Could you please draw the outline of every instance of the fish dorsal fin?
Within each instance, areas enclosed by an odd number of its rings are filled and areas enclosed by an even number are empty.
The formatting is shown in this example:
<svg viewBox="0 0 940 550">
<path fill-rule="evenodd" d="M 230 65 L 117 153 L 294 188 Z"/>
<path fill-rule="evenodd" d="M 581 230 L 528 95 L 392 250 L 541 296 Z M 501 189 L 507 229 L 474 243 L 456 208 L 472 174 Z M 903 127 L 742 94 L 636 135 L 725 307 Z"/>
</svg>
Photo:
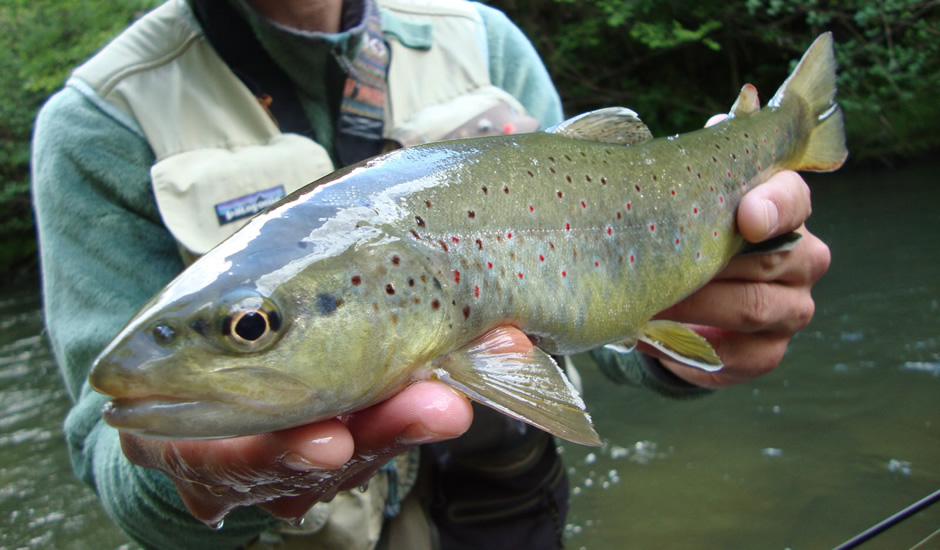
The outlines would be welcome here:
<svg viewBox="0 0 940 550">
<path fill-rule="evenodd" d="M 729 112 L 729 117 L 741 117 L 753 114 L 760 110 L 760 104 L 757 88 L 750 84 L 744 84 L 739 95 Z"/>
<path fill-rule="evenodd" d="M 710 372 L 720 371 L 723 365 L 710 343 L 697 333 L 684 325 L 673 321 L 661 320 L 651 320 L 643 328 L 638 338 L 681 363 Z"/>
<path fill-rule="evenodd" d="M 523 333 L 514 327 L 497 327 L 463 348 L 433 361 L 433 376 L 487 406 L 567 440 L 586 445 L 598 446 L 602 444 L 579 394 L 549 355 L 533 345 Z"/>
<path fill-rule="evenodd" d="M 621 145 L 630 145 L 642 143 L 654 139 L 648 127 L 643 123 L 635 112 L 624 107 L 610 107 L 581 114 L 548 128 L 547 132 L 576 139 Z"/>
</svg>

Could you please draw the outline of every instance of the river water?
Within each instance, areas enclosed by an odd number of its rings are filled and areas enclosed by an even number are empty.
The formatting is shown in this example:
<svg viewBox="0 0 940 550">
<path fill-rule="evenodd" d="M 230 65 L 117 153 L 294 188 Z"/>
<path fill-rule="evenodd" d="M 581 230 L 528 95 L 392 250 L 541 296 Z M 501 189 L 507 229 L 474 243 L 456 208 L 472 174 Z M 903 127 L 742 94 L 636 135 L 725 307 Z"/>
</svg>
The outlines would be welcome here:
<svg viewBox="0 0 940 550">
<path fill-rule="evenodd" d="M 567 529 L 568 548 L 585 550 L 709 548 L 828 549 L 940 487 L 940 208 L 939 164 L 922 163 L 891 171 L 846 173 L 811 177 L 815 212 L 808 226 L 832 247 L 833 265 L 814 291 L 818 309 L 812 324 L 795 339 L 779 369 L 761 379 L 693 401 L 676 402 L 607 383 L 585 357 L 575 358 L 585 379 L 586 400 L 606 445 L 600 449 L 563 446 L 572 482 L 572 508 Z M 65 550 L 135 548 L 105 517 L 91 491 L 72 477 L 60 426 L 69 404 L 42 330 L 38 291 L 32 286 L 0 289 L 0 549 L 52 548 Z M 908 548 L 940 527 L 940 504 L 879 535 L 867 548 Z"/>
</svg>

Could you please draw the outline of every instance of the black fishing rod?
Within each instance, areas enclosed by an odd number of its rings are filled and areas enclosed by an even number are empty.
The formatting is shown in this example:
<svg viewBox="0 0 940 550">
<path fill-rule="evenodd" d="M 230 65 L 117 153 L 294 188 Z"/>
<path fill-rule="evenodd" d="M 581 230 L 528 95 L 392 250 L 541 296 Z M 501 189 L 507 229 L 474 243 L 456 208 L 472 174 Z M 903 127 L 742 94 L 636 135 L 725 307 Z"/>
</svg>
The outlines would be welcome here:
<svg viewBox="0 0 940 550">
<path fill-rule="evenodd" d="M 937 491 L 906 508 L 837 546 L 832 550 L 847 550 L 855 548 L 859 545 L 891 527 L 926 508 L 940 500 L 940 490 Z"/>
</svg>

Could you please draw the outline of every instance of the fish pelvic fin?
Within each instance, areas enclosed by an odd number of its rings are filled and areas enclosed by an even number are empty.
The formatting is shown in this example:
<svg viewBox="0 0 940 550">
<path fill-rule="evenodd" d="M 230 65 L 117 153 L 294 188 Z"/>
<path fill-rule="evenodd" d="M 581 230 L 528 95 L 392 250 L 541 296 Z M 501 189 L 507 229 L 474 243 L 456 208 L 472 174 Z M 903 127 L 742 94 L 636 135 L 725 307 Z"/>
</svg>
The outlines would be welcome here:
<svg viewBox="0 0 940 550">
<path fill-rule="evenodd" d="M 844 122 L 841 108 L 835 101 L 837 89 L 836 80 L 836 61 L 833 46 L 833 36 L 828 32 L 819 36 L 806 51 L 795 69 L 767 104 L 772 107 L 781 106 L 791 101 L 803 100 L 807 106 L 811 130 L 801 158 L 796 161 L 796 165 L 790 167 L 796 170 L 817 171 L 823 172 L 836 170 L 843 164 L 848 154 L 845 142 Z"/>
<path fill-rule="evenodd" d="M 653 139 L 652 133 L 635 112 L 625 107 L 609 107 L 581 114 L 566 120 L 547 129 L 546 132 L 571 138 L 625 146 L 642 143 Z"/>
<path fill-rule="evenodd" d="M 713 348 L 707 340 L 683 324 L 666 320 L 651 320 L 643 328 L 638 338 L 677 361 L 686 365 L 710 372 L 716 372 L 722 368 L 723 364 Z"/>
<path fill-rule="evenodd" d="M 548 354 L 533 345 L 521 331 L 513 327 L 497 327 L 465 347 L 434 360 L 432 376 L 458 390 L 475 400 L 496 410 L 567 440 L 584 445 L 597 446 L 602 444 L 580 395 Z"/>
</svg>

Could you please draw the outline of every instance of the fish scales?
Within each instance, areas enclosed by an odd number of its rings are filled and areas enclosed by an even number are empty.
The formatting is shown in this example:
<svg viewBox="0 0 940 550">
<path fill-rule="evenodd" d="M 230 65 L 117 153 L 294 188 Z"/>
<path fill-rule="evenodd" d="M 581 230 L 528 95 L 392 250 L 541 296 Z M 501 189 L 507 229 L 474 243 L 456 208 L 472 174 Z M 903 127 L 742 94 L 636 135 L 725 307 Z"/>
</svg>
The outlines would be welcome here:
<svg viewBox="0 0 940 550">
<path fill-rule="evenodd" d="M 280 429 L 352 412 L 387 398 L 417 379 L 435 378 L 494 408 L 577 443 L 599 444 L 583 402 L 548 354 L 569 354 L 608 344 L 630 349 L 640 340 L 691 366 L 716 371 L 722 364 L 708 342 L 683 325 L 650 318 L 705 284 L 746 244 L 735 228 L 735 211 L 743 195 L 781 169 L 832 170 L 846 157 L 841 112 L 834 101 L 835 81 L 831 36 L 821 36 L 763 110 L 752 85 L 745 85 L 727 120 L 711 128 L 655 140 L 633 112 L 619 107 L 577 116 L 545 132 L 444 142 L 399 150 L 338 171 L 285 198 L 192 265 L 142 308 L 95 361 L 89 380 L 95 389 L 114 397 L 104 416 L 110 425 L 152 437 L 195 438 L 236 436 Z"/>
</svg>

